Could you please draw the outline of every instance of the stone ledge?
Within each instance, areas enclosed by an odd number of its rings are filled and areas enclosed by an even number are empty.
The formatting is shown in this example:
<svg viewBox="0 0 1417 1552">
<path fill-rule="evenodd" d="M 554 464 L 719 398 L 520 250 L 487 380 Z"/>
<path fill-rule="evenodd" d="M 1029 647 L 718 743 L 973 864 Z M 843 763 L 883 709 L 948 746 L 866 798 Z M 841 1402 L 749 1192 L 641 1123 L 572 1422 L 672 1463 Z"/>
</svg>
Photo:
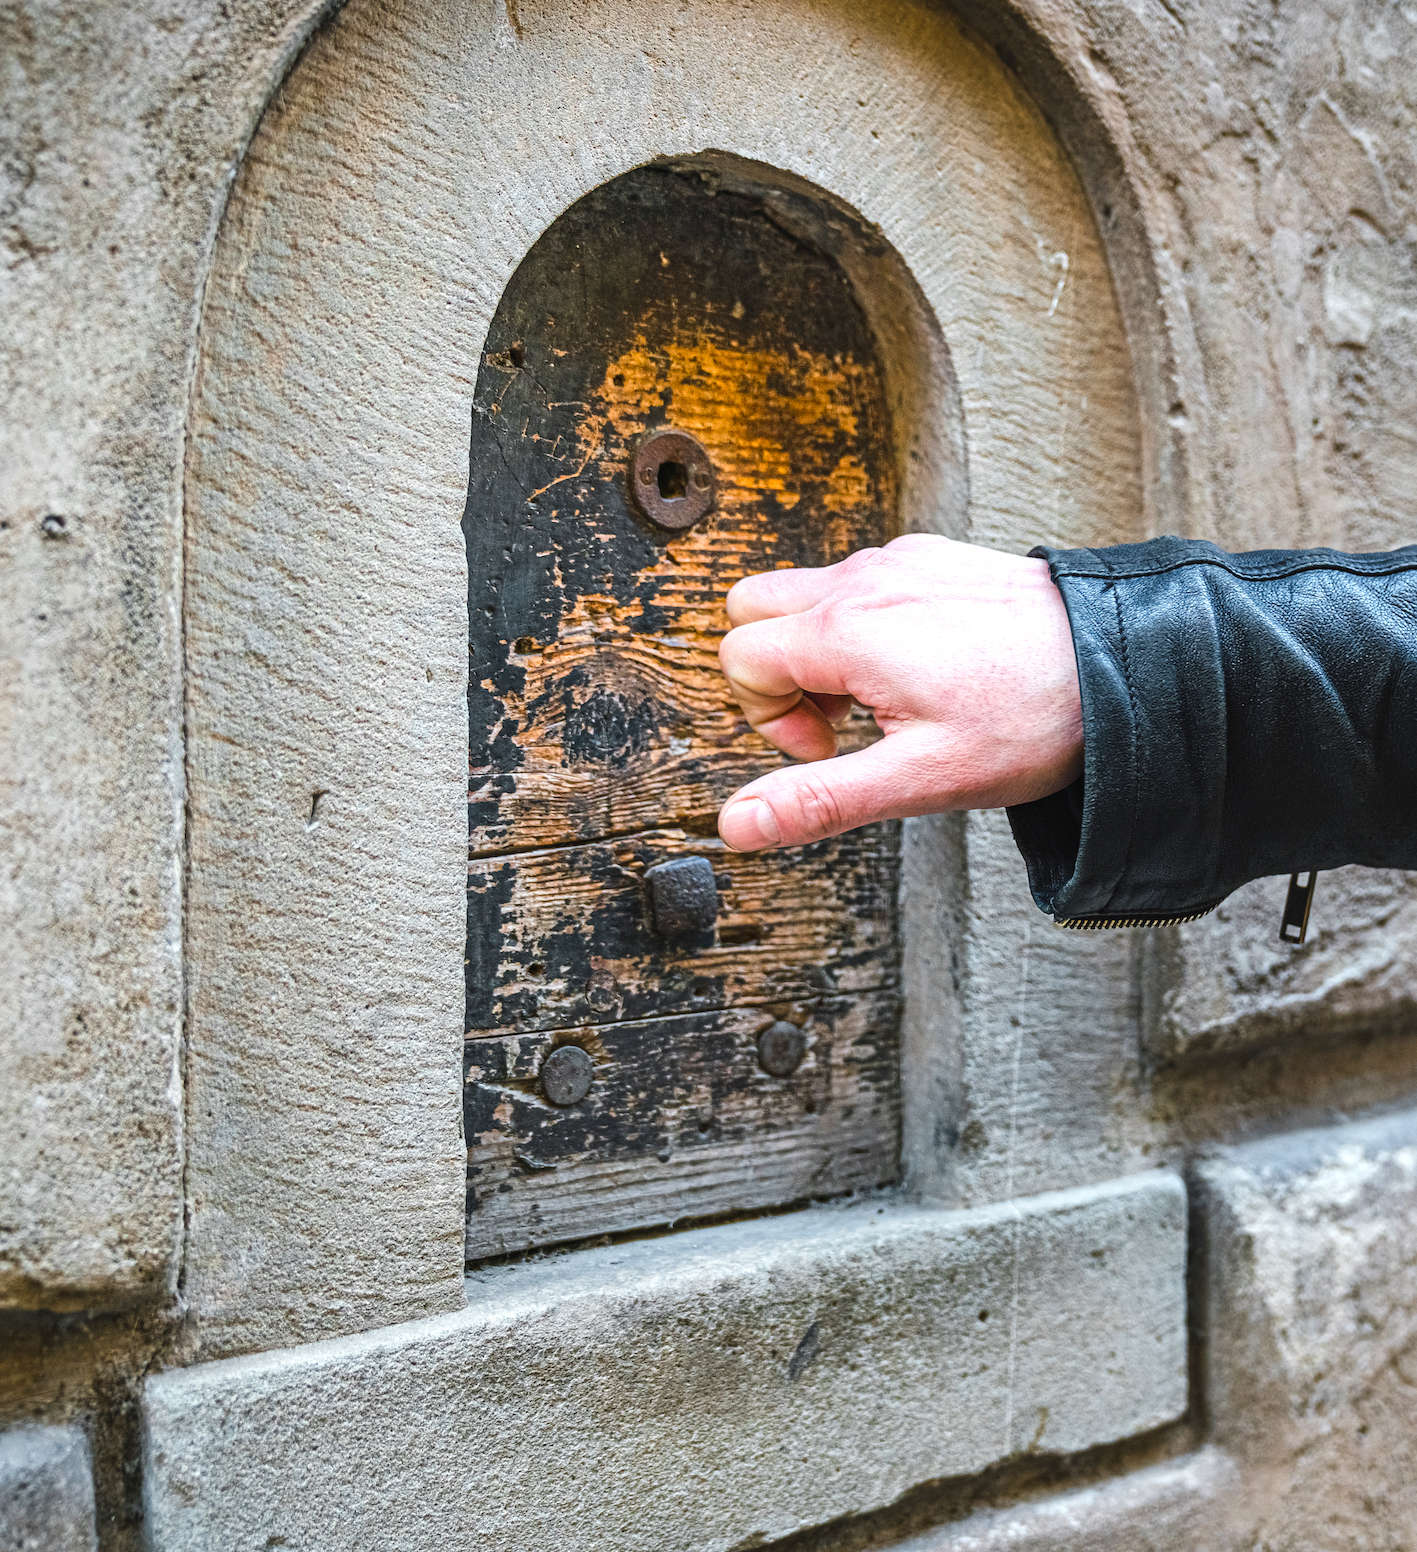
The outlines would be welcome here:
<svg viewBox="0 0 1417 1552">
<path fill-rule="evenodd" d="M 152 1546 L 163 1549 L 428 1549 L 480 1544 L 508 1551 L 727 1549 L 888 1504 L 922 1480 L 971 1473 L 1016 1453 L 1075 1451 L 1167 1423 L 1186 1408 L 1185 1191 L 1176 1175 L 1163 1172 L 961 1212 L 860 1203 L 619 1245 L 486 1271 L 469 1282 L 466 1311 L 347 1338 L 171 1372 L 149 1381 L 144 1399 L 147 1517 Z"/>
<path fill-rule="evenodd" d="M 1175 1552 L 1184 1547 L 1209 1552 L 1247 1552 L 1251 1544 L 1232 1537 L 1227 1526 L 1227 1502 L 1241 1485 L 1235 1463 L 1217 1448 L 1211 1447 L 1099 1484 L 1009 1508 L 978 1513 L 952 1525 L 893 1545 L 890 1552 Z"/>
<path fill-rule="evenodd" d="M 0 1434 L 0 1552 L 92 1552 L 96 1548 L 94 1495 L 88 1442 L 79 1427 L 20 1426 Z"/>
</svg>

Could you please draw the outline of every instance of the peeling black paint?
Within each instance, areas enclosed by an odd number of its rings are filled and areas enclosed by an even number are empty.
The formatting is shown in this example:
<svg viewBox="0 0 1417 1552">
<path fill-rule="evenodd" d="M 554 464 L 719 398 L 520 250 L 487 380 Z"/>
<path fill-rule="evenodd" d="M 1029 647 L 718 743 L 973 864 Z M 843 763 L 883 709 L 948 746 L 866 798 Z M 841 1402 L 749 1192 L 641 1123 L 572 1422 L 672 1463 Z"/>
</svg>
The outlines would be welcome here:
<svg viewBox="0 0 1417 1552">
<path fill-rule="evenodd" d="M 727 793 L 772 762 L 732 710 L 712 664 L 724 590 L 740 573 L 780 564 L 823 565 L 887 536 L 895 496 L 889 430 L 874 341 L 835 261 L 783 227 L 757 199 L 664 167 L 618 178 L 568 209 L 535 245 L 510 282 L 490 329 L 474 392 L 465 530 L 469 577 L 467 1004 L 468 1205 L 540 1186 L 598 1160 L 637 1158 L 660 1170 L 692 1169 L 695 1149 L 764 1138 L 787 1125 L 849 1123 L 858 1084 L 896 1116 L 897 827 L 884 827 L 767 858 L 732 858 L 714 840 L 714 812 Z M 649 526 L 628 502 L 623 473 L 635 435 L 693 412 L 699 344 L 719 361 L 742 361 L 756 398 L 745 405 L 731 375 L 710 381 L 711 425 L 685 425 L 715 453 L 715 432 L 787 448 L 791 477 L 719 445 L 719 503 L 688 536 L 672 537 Z M 711 849 L 721 891 L 719 929 L 691 943 L 667 943 L 653 932 L 642 884 L 645 868 L 672 855 Z M 821 1057 L 787 1082 L 760 1072 L 742 1006 L 758 1017 L 809 1020 Z M 539 1096 L 535 1069 L 548 1050 L 568 1037 L 592 1050 L 598 1078 L 584 1103 L 558 1110 Z M 843 413 L 804 420 L 799 409 L 812 385 L 812 362 L 849 366 Z M 857 1143 L 863 1184 L 891 1177 L 895 1121 L 884 1136 Z M 838 1035 L 845 1012 L 866 1000 L 875 1012 L 867 1035 Z M 648 363 L 630 387 L 615 362 Z"/>
<path fill-rule="evenodd" d="M 465 1028 L 485 1027 L 492 1014 L 494 992 L 504 930 L 504 912 L 510 901 L 515 880 L 510 870 L 470 879 L 467 894 L 467 930 L 465 960 Z"/>
<path fill-rule="evenodd" d="M 660 1153 L 691 1155 L 694 1149 L 728 1140 L 764 1140 L 808 1114 L 822 1114 L 831 1104 L 836 1061 L 845 1056 L 863 1087 L 877 1094 L 893 1090 L 895 1043 L 856 1039 L 842 1033 L 853 1000 L 831 999 L 812 1004 L 791 1004 L 785 1012 L 809 1034 L 809 1058 L 790 1078 L 773 1078 L 758 1066 L 755 1037 L 775 1016 L 768 1010 L 730 1010 L 601 1026 L 591 1042 L 582 1030 L 490 1037 L 466 1042 L 464 1060 L 464 1119 L 471 1171 L 520 1174 L 591 1157 L 606 1161 Z M 540 1064 L 556 1045 L 573 1039 L 594 1046 L 595 1078 L 588 1098 L 576 1105 L 558 1109 L 542 1099 L 537 1082 Z M 863 999 L 880 1023 L 891 1026 L 897 1003 L 893 993 Z M 890 1153 L 894 1136 L 872 1141 L 870 1149 Z"/>
</svg>

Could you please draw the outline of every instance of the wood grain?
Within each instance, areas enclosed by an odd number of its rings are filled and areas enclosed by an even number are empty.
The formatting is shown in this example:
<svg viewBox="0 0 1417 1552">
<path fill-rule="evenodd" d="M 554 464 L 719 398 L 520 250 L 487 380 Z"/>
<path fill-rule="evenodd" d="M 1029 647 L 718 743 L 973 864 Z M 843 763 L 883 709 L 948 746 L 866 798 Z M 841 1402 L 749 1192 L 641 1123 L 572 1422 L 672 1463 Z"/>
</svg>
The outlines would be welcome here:
<svg viewBox="0 0 1417 1552">
<path fill-rule="evenodd" d="M 830 843 L 752 856 L 731 852 L 718 841 L 669 829 L 607 842 L 474 861 L 469 870 L 467 1030 L 547 1028 L 574 1021 L 627 1018 L 868 989 L 895 982 L 897 953 L 896 926 L 897 826 L 873 826 Z M 713 865 L 720 891 L 716 929 L 690 942 L 666 941 L 654 928 L 643 876 L 648 866 L 677 856 L 705 856 Z"/>
<path fill-rule="evenodd" d="M 898 1172 L 897 1000 L 893 991 L 866 995 L 471 1040 L 465 1046 L 465 1113 L 469 1151 L 468 1254 L 473 1257 L 718 1213 L 810 1199 L 892 1182 Z M 597 1069 L 591 1093 L 581 1104 L 560 1110 L 542 1098 L 535 1075 L 548 1052 L 570 1042 L 589 1051 Z M 758 1066 L 756 1038 L 778 1016 L 798 1024 L 808 1034 L 807 1056 L 790 1078 L 772 1078 Z"/>
<path fill-rule="evenodd" d="M 882 382 L 866 322 L 834 264 L 773 224 L 755 202 L 664 170 L 644 169 L 586 197 L 554 224 L 515 274 L 490 332 L 475 396 L 470 488 L 464 522 L 470 560 L 469 819 L 473 855 L 709 819 L 729 791 L 780 760 L 746 730 L 716 665 L 726 589 L 742 575 L 783 565 L 825 565 L 888 535 L 896 495 Z M 701 439 L 718 472 L 718 507 L 690 531 L 670 536 L 650 526 L 628 503 L 624 471 L 640 433 L 670 423 Z"/>
</svg>

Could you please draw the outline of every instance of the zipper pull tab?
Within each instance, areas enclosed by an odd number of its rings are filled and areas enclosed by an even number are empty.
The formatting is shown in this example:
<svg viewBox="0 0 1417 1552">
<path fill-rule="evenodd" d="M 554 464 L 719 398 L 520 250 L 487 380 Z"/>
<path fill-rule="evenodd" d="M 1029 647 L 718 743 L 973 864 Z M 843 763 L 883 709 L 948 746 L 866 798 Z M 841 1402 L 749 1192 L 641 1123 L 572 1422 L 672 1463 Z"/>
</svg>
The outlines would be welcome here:
<svg viewBox="0 0 1417 1552">
<path fill-rule="evenodd" d="M 1305 940 L 1317 876 L 1316 870 L 1309 870 L 1307 874 L 1293 873 L 1290 880 L 1281 924 L 1280 937 L 1282 941 L 1296 945 L 1302 944 Z"/>
</svg>

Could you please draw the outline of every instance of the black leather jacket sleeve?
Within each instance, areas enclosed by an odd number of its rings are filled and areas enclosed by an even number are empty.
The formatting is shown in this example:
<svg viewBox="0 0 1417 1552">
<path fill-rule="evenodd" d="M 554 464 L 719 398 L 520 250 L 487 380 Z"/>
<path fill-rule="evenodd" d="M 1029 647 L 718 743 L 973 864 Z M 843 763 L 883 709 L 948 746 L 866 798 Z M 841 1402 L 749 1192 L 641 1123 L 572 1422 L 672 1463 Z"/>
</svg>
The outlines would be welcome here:
<svg viewBox="0 0 1417 1552">
<path fill-rule="evenodd" d="M 1326 549 L 1229 554 L 1207 542 L 1166 538 L 1087 551 L 1038 548 L 1065 600 L 1077 655 L 1084 726 L 1084 776 L 1065 792 L 1008 810 L 1037 904 L 1063 922 L 1087 926 L 1200 913 L 1252 878 L 1349 864 L 1417 868 L 1417 545 L 1383 554 L 1346 554 Z"/>
</svg>

